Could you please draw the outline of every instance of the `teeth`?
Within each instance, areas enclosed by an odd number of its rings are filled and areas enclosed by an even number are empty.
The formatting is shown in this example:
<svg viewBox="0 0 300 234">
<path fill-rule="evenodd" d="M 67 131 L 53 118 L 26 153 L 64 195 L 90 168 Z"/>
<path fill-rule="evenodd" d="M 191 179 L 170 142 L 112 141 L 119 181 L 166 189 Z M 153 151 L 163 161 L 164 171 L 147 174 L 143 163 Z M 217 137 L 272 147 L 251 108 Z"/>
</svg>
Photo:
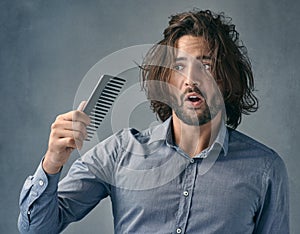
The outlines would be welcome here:
<svg viewBox="0 0 300 234">
<path fill-rule="evenodd" d="M 196 101 L 200 100 L 198 96 L 196 96 L 192 95 L 194 96 L 190 96 L 189 95 L 188 100 L 192 102 L 196 102 Z"/>
</svg>

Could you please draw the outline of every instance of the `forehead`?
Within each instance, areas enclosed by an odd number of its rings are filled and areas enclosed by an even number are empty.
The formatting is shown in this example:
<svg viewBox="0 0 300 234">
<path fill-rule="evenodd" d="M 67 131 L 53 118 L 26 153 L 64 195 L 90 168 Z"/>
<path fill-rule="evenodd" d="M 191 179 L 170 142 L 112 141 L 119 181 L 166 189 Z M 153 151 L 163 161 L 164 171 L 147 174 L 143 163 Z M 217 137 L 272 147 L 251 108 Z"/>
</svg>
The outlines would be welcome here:
<svg viewBox="0 0 300 234">
<path fill-rule="evenodd" d="M 210 52 L 209 46 L 207 42 L 203 37 L 199 36 L 199 37 L 188 35 L 184 35 L 177 40 L 176 46 L 178 50 L 176 53 L 176 57 L 184 57 L 188 56 L 197 57 L 205 55 L 210 55 L 211 50 Z"/>
</svg>

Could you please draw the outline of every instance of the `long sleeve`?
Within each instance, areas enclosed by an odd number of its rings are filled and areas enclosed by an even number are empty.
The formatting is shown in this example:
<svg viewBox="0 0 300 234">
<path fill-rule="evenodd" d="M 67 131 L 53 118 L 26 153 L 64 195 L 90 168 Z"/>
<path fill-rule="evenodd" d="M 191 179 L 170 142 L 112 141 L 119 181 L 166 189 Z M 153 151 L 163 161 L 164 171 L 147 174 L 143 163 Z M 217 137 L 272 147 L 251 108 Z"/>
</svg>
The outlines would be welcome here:
<svg viewBox="0 0 300 234">
<path fill-rule="evenodd" d="M 42 168 L 41 163 L 33 176 L 29 176 L 26 180 L 22 189 L 20 196 L 20 212 L 18 222 L 18 228 L 21 233 L 36 233 L 40 232 L 47 233 L 54 227 L 58 228 L 58 212 L 57 185 L 60 177 L 60 173 L 53 175 L 46 175 Z M 57 230 L 53 230 L 53 233 L 57 232 Z"/>
<path fill-rule="evenodd" d="M 29 176 L 26 180 L 20 195 L 20 213 L 18 221 L 18 228 L 21 233 L 59 233 L 70 223 L 81 219 L 92 209 L 99 203 L 99 201 L 108 195 L 108 186 L 103 182 L 96 178 L 94 174 L 91 171 L 88 164 L 81 159 L 78 159 L 72 166 L 67 176 L 58 184 L 60 174 L 52 175 L 47 175 L 40 164 L 33 176 Z"/>
<path fill-rule="evenodd" d="M 59 233 L 70 223 L 81 219 L 86 215 L 104 198 L 111 194 L 111 187 L 116 155 L 119 155 L 120 143 L 118 137 L 111 136 L 94 147 L 74 162 L 66 176 L 58 183 L 60 174 L 52 175 L 47 175 L 40 164 L 34 175 L 27 178 L 20 195 L 20 213 L 18 221 L 18 227 L 21 233 Z"/>
<path fill-rule="evenodd" d="M 254 233 L 280 233 L 288 234 L 289 232 L 289 185 L 287 172 L 286 168 L 282 160 L 278 155 L 269 168 L 263 176 L 263 185 L 262 194 L 261 207 L 257 216 L 256 225 Z"/>
</svg>

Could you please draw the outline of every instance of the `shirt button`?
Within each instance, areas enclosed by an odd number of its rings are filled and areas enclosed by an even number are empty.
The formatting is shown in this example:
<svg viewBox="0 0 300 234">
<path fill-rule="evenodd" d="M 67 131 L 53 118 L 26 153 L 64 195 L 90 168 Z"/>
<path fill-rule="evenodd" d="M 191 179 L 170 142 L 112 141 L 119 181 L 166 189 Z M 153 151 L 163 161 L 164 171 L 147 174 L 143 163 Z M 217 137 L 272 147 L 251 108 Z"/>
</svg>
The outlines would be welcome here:
<svg viewBox="0 0 300 234">
<path fill-rule="evenodd" d="M 181 228 L 177 228 L 176 231 L 176 233 L 181 233 L 182 232 Z"/>
<path fill-rule="evenodd" d="M 39 185 L 42 186 L 44 185 L 44 181 L 43 180 L 39 180 Z"/>
<path fill-rule="evenodd" d="M 190 159 L 190 163 L 194 163 L 194 159 Z"/>
<path fill-rule="evenodd" d="M 184 191 L 183 194 L 186 198 L 189 194 L 188 191 Z"/>
</svg>

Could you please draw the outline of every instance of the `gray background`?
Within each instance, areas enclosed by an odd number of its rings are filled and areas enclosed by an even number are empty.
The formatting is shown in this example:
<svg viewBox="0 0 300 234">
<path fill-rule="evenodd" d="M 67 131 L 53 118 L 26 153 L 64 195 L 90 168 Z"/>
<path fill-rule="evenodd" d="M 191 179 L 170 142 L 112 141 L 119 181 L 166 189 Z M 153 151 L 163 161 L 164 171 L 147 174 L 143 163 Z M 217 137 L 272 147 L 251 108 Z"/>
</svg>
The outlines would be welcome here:
<svg viewBox="0 0 300 234">
<path fill-rule="evenodd" d="M 0 233 L 17 233 L 18 200 L 19 192 L 26 177 L 33 173 L 46 149 L 50 125 L 57 114 L 70 110 L 73 106 L 74 97 L 79 84 L 88 70 L 100 59 L 120 49 L 130 46 L 158 41 L 162 35 L 162 30 L 166 27 L 169 15 L 196 7 L 204 9 L 208 8 L 218 12 L 223 11 L 233 18 L 241 37 L 248 49 L 252 62 L 256 79 L 257 94 L 260 99 L 260 109 L 257 113 L 245 118 L 239 129 L 275 149 L 282 157 L 286 163 L 290 177 L 291 205 L 291 233 L 300 233 L 300 193 L 299 170 L 300 162 L 298 150 L 299 139 L 299 92 L 300 88 L 299 75 L 300 69 L 298 56 L 300 51 L 299 38 L 299 1 L 295 0 L 264 1 L 258 0 L 233 0 L 219 1 L 215 0 L 181 1 L 66 1 L 53 1 L 31 0 L 23 1 L 1 0 L 0 5 L 0 98 L 1 102 L 0 129 L 0 153 L 1 157 L 0 168 L 1 175 L 0 208 Z M 105 199 L 93 212 L 82 221 L 70 226 L 64 233 L 112 233 L 112 225 L 109 201 Z M 78 157 L 76 153 L 72 156 L 71 161 Z"/>
</svg>

